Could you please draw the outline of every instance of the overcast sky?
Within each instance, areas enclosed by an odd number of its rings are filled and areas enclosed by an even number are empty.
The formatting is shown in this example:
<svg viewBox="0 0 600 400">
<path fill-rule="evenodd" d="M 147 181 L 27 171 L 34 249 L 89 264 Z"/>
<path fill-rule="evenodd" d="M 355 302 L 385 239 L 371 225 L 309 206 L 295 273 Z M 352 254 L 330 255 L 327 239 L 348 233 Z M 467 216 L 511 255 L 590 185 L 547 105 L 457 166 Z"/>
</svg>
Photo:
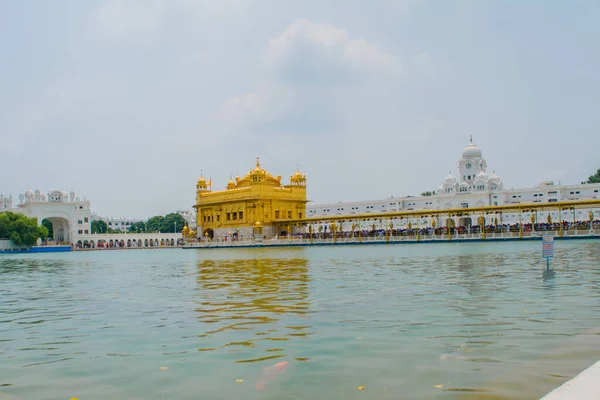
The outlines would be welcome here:
<svg viewBox="0 0 600 400">
<path fill-rule="evenodd" d="M 260 155 L 262 166 L 287 181 L 298 165 L 307 176 L 308 197 L 316 203 L 412 195 L 436 188 L 451 169 L 455 175 L 458 159 L 471 134 L 488 162 L 509 188 L 531 187 L 546 179 L 578 184 L 600 167 L 600 23 L 600 1 L 304 0 L 152 0 L 58 1 L 10 0 L 0 1 L 0 192 L 14 196 L 30 188 L 46 192 L 55 187 L 74 191 L 92 201 L 92 210 L 101 215 L 143 218 L 192 207 L 199 172 L 212 179 L 214 188 L 224 188 L 231 174 L 245 175 Z"/>
</svg>

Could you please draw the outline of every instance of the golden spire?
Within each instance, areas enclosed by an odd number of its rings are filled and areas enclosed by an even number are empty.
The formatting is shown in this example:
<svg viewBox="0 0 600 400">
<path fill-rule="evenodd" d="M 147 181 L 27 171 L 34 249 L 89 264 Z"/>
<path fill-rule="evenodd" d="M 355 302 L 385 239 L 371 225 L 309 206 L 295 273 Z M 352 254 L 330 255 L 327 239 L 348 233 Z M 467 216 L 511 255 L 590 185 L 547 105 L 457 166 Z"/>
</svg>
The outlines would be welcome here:
<svg viewBox="0 0 600 400">
<path fill-rule="evenodd" d="M 259 168 L 260 168 L 260 157 L 256 157 L 256 167 Z"/>
</svg>

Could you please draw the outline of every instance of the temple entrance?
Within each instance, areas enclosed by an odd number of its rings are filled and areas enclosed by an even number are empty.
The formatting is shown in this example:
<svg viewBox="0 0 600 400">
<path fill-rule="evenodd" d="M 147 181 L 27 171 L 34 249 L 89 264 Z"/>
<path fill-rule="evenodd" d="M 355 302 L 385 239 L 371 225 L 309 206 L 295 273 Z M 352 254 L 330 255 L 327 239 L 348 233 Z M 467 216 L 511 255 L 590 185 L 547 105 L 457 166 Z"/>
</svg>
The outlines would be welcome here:
<svg viewBox="0 0 600 400">
<path fill-rule="evenodd" d="M 66 218 L 60 217 L 48 217 L 40 221 L 40 225 L 43 225 L 47 227 L 52 226 L 52 232 L 49 232 L 49 236 L 57 243 L 69 243 L 71 240 L 71 235 L 69 222 Z"/>
<path fill-rule="evenodd" d="M 203 234 L 203 237 L 207 237 L 211 239 L 215 238 L 214 237 L 214 231 L 211 229 L 206 229 Z"/>
</svg>

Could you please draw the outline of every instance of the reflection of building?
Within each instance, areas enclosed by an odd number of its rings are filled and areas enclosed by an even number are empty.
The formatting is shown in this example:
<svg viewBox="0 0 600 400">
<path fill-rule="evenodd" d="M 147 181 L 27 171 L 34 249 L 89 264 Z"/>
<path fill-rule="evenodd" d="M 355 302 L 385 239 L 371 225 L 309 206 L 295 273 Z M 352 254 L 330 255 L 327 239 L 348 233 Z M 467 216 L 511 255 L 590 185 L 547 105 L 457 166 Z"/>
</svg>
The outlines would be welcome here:
<svg viewBox="0 0 600 400">
<path fill-rule="evenodd" d="M 249 259 L 205 260 L 198 262 L 197 284 L 200 289 L 198 293 L 202 300 L 197 311 L 205 329 L 202 335 L 205 350 L 215 350 L 220 347 L 238 346 L 242 348 L 238 362 L 259 361 L 265 357 L 270 358 L 285 356 L 285 345 L 287 341 L 310 335 L 309 319 L 303 319 L 300 323 L 297 318 L 306 315 L 309 311 L 309 282 L 308 263 L 305 258 L 263 258 L 255 256 Z M 244 348 L 263 347 L 264 353 L 257 353 L 256 348 L 251 352 L 244 352 Z M 232 333 L 240 337 L 234 342 L 230 342 Z M 277 351 L 273 351 L 273 342 L 277 343 Z M 302 249 L 296 249 L 298 254 L 302 254 Z"/>
<path fill-rule="evenodd" d="M 103 217 L 93 214 L 92 217 L 92 221 L 103 221 L 107 223 L 108 228 L 119 231 L 124 232 L 128 232 L 132 225 L 138 222 L 144 221 L 140 219 L 113 217 Z"/>
<path fill-rule="evenodd" d="M 32 218 L 37 218 L 39 225 L 45 218 L 52 223 L 54 240 L 61 242 L 71 242 L 79 235 L 91 233 L 91 218 L 90 203 L 87 199 L 80 200 L 72 190 L 68 195 L 65 191 L 53 189 L 45 195 L 38 190 L 33 191 L 29 190 L 19 195 L 20 203 L 13 210 L 12 197 L 1 196 L 0 205 L 0 211 L 10 211 L 20 213 Z"/>
<path fill-rule="evenodd" d="M 276 223 L 294 219 L 300 219 L 306 217 L 306 177 L 298 171 L 290 177 L 290 184 L 283 186 L 279 175 L 275 177 L 261 167 L 257 157 L 256 168 L 251 170 L 242 178 L 230 179 L 225 190 L 212 191 L 211 182 L 207 183 L 203 176 L 198 181 L 196 203 L 198 233 L 205 237 L 235 235 L 242 235 L 246 238 L 253 234 L 254 227 L 260 227 L 264 236 L 269 237 L 284 233 L 277 228 Z"/>
<path fill-rule="evenodd" d="M 568 201 L 600 199 L 600 184 L 585 184 L 563 185 L 552 182 L 542 182 L 539 186 L 523 189 L 505 189 L 503 182 L 495 173 L 488 175 L 486 162 L 479 147 L 471 141 L 465 148 L 458 163 L 459 177 L 449 174 L 435 192 L 428 196 L 418 196 L 394 197 L 370 201 L 344 202 L 329 204 L 315 204 L 307 207 L 307 217 L 346 215 L 350 216 L 362 214 L 418 210 L 439 210 L 461 208 L 467 209 L 477 207 L 512 205 L 536 203 L 551 203 Z M 585 221 L 589 219 L 589 209 L 582 208 L 576 211 L 576 215 L 572 215 L 574 211 L 563 211 L 562 216 L 557 215 L 558 211 L 540 211 L 536 216 L 539 222 L 544 221 L 549 217 L 556 221 L 560 218 L 564 219 Z M 503 214 L 502 222 L 512 224 L 520 220 L 517 212 Z M 471 225 L 471 218 L 464 218 L 455 222 L 461 225 Z"/>
</svg>

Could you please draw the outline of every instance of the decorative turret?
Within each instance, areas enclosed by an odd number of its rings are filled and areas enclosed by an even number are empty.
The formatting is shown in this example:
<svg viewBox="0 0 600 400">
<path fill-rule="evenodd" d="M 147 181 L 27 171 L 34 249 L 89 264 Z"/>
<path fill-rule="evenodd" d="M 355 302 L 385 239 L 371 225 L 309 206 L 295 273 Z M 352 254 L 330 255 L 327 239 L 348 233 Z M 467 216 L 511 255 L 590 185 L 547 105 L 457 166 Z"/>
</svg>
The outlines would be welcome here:
<svg viewBox="0 0 600 400">
<path fill-rule="evenodd" d="M 232 178 L 230 176 L 230 178 L 227 185 L 227 189 L 230 190 L 235 188 L 236 184 Z"/>
<path fill-rule="evenodd" d="M 197 189 L 200 190 L 208 190 L 207 182 L 206 182 L 205 178 L 201 175 L 197 183 Z"/>
<path fill-rule="evenodd" d="M 306 175 L 304 175 L 300 172 L 298 168 L 295 174 L 291 176 L 290 177 L 290 182 L 292 185 L 305 186 L 306 184 Z"/>
</svg>

